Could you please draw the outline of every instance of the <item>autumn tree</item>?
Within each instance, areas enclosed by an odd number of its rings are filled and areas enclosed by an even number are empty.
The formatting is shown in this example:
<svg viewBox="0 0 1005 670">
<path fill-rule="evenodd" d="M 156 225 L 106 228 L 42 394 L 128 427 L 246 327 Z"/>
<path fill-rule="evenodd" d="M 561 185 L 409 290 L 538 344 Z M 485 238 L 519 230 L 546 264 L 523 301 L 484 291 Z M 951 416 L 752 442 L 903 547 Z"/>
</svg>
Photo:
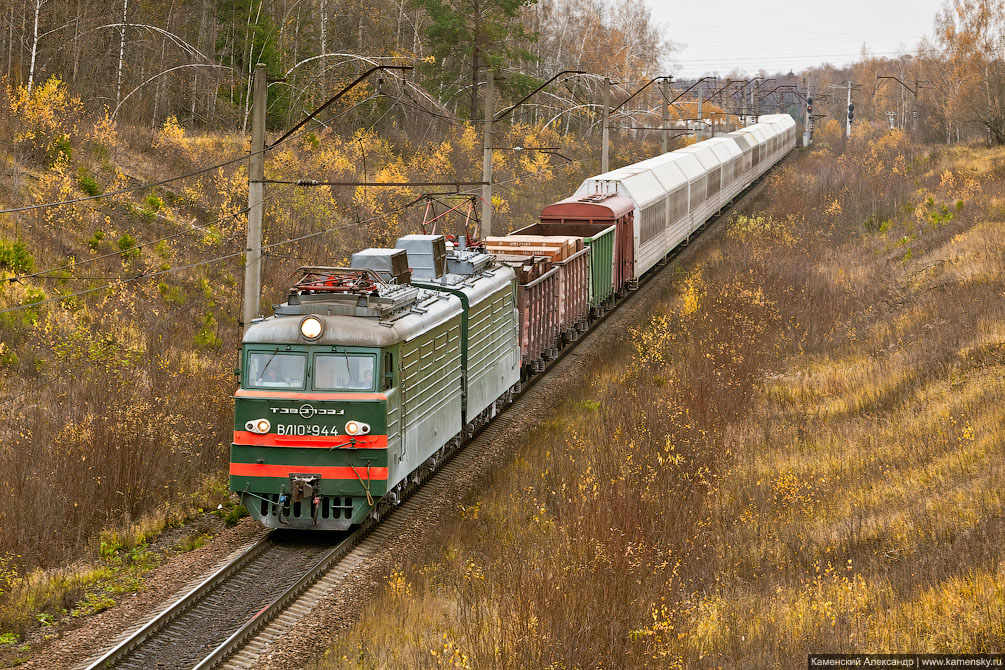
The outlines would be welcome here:
<svg viewBox="0 0 1005 670">
<path fill-rule="evenodd" d="M 1005 144 L 1005 63 L 1002 58 L 1005 51 L 1005 2 L 1001 0 L 946 0 L 936 19 L 937 41 L 946 64 L 947 75 L 942 83 L 946 93 L 945 105 L 949 108 L 949 116 L 957 115 L 981 128 L 989 140 L 997 144 Z"/>
</svg>

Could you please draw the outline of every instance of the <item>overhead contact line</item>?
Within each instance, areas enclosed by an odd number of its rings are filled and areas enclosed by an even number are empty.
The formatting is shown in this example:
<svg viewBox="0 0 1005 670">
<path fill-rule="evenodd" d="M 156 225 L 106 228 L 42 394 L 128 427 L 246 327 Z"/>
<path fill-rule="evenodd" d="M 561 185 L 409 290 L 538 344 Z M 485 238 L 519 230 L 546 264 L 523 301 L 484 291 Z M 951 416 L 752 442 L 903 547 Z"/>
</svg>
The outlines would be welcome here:
<svg viewBox="0 0 1005 670">
<path fill-rule="evenodd" d="M 243 155 L 224 162 L 202 168 L 180 175 L 153 182 L 149 182 L 135 186 L 90 196 L 25 206 L 0 210 L 0 214 L 8 214 L 78 203 L 105 198 L 141 190 L 153 188 L 209 172 L 248 159 L 248 155 Z"/>
<path fill-rule="evenodd" d="M 0 310 L 0 315 L 61 301 L 70 298 L 78 297 L 142 280 L 149 279 L 243 256 L 246 252 L 242 250 L 180 266 L 124 278 L 104 285 Z M 263 251 L 290 244 L 356 226 L 366 225 L 400 213 L 418 202 L 421 198 L 370 218 L 320 230 L 261 246 Z M 492 183 L 499 185 L 510 183 L 521 179 L 534 177 L 538 172 L 532 172 L 514 176 L 509 179 Z M 247 213 L 248 208 L 246 207 L 239 211 L 217 220 L 217 221 Z M 477 186 L 475 190 L 461 191 L 458 194 L 478 195 Z M 573 159 L 570 164 L 581 162 L 585 159 Z M 273 198 L 283 192 L 279 191 L 269 198 Z M 121 255 L 121 251 L 109 255 Z M 454 185 L 458 182 L 449 182 L 449 185 Z M 12 278 L 8 281 L 14 281 L 18 278 Z"/>
</svg>

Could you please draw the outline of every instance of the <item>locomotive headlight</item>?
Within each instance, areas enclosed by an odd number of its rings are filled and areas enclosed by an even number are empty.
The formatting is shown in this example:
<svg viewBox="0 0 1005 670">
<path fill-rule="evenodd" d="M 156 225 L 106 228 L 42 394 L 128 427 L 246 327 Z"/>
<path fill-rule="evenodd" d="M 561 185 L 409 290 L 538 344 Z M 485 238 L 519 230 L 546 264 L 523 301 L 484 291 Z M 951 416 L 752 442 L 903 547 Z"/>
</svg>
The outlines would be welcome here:
<svg viewBox="0 0 1005 670">
<path fill-rule="evenodd" d="M 321 336 L 323 328 L 321 321 L 317 318 L 313 316 L 309 316 L 302 321 L 300 325 L 301 334 L 307 339 L 311 340 L 315 340 Z"/>
<path fill-rule="evenodd" d="M 370 427 L 368 424 L 356 421 L 350 421 L 346 423 L 345 428 L 346 433 L 350 435 L 364 435 L 370 433 Z"/>
<path fill-rule="evenodd" d="M 271 425 L 269 421 L 265 418 L 246 422 L 246 430 L 253 433 L 260 434 L 265 434 L 269 432 Z"/>
</svg>

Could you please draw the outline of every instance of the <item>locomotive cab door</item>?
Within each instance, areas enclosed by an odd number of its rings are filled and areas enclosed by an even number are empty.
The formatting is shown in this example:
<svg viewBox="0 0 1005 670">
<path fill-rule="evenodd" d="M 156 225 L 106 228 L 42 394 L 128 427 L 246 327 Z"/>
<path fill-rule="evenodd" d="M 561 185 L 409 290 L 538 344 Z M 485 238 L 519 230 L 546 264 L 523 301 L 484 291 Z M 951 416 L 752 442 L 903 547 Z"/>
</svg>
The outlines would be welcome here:
<svg viewBox="0 0 1005 670">
<path fill-rule="evenodd" d="M 404 377 L 402 373 L 400 359 L 396 350 L 386 350 L 382 353 L 381 370 L 381 390 L 387 393 L 387 432 L 389 459 L 389 466 L 394 467 L 403 460 L 405 446 L 402 437 L 404 421 L 404 407 L 402 402 Z"/>
</svg>

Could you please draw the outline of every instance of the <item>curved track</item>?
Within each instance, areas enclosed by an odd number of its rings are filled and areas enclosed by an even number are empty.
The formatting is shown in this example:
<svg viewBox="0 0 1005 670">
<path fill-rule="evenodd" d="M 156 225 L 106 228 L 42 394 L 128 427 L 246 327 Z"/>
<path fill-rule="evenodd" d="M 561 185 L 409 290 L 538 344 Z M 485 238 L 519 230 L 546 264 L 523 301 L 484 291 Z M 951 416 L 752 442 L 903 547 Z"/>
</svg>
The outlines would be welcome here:
<svg viewBox="0 0 1005 670">
<path fill-rule="evenodd" d="M 425 486 L 426 482 L 452 480 L 475 457 L 478 442 L 495 438 L 501 424 L 494 420 L 433 468 L 423 470 L 419 482 L 408 487 L 398 508 L 383 505 L 363 526 L 345 533 L 300 533 L 278 530 L 265 532 L 257 541 L 142 627 L 127 636 L 113 648 L 83 665 L 87 670 L 115 669 L 188 668 L 204 670 L 224 664 L 226 668 L 250 668 L 268 645 L 289 630 L 323 598 L 336 589 L 345 577 L 382 547 L 385 540 L 397 533 L 412 515 L 408 512 L 427 504 L 436 493 L 437 486 Z M 590 334 L 598 330 L 614 310 L 610 309 L 544 368 L 522 385 L 524 394 Z M 702 227 L 702 231 L 756 191 L 760 179 Z M 669 263 L 656 266 L 640 283 L 640 290 Z M 616 303 L 620 308 L 640 291 L 633 291 Z M 666 259 L 673 259 L 685 247 L 678 247 Z M 514 399 L 512 405 L 520 405 L 522 394 Z"/>
</svg>

